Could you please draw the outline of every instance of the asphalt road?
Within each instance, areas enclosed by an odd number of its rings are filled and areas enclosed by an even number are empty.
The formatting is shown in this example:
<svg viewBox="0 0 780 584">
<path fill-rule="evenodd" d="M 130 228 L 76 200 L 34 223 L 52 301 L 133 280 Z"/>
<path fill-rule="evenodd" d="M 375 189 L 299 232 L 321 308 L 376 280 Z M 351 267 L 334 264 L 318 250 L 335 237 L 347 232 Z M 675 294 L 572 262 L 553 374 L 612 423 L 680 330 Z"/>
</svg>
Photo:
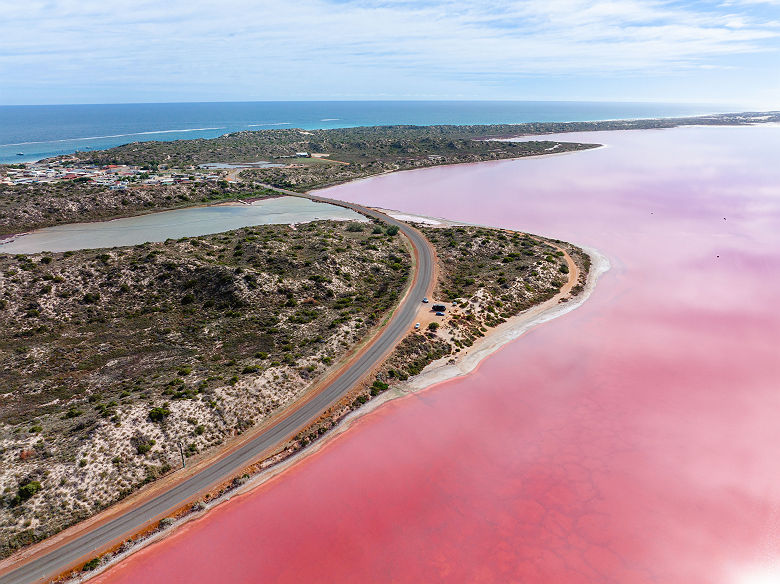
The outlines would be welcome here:
<svg viewBox="0 0 780 584">
<path fill-rule="evenodd" d="M 97 550 L 126 538 L 143 528 L 150 520 L 178 508 L 191 498 L 232 477 L 258 458 L 261 453 L 281 443 L 299 431 L 342 397 L 367 373 L 377 365 L 382 356 L 398 342 L 412 327 L 422 299 L 434 280 L 434 255 L 426 239 L 416 230 L 404 223 L 361 206 L 309 195 L 312 200 L 332 202 L 370 216 L 379 217 L 388 224 L 396 225 L 411 240 L 418 252 L 417 277 L 409 293 L 378 337 L 356 360 L 324 389 L 290 414 L 242 446 L 170 489 L 142 503 L 119 516 L 27 562 L 0 576 L 0 584 L 28 584 L 52 578 L 81 559 L 85 560 Z M 287 192 L 292 195 L 302 196 L 298 193 Z"/>
</svg>

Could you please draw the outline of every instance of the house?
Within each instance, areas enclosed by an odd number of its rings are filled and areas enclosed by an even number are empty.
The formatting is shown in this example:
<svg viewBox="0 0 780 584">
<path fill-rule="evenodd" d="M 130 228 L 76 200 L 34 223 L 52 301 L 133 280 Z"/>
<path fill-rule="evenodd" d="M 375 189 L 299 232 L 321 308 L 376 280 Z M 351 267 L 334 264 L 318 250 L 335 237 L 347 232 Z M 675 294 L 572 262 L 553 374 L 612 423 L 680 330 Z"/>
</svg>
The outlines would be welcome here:
<svg viewBox="0 0 780 584">
<path fill-rule="evenodd" d="M 295 155 L 297 157 L 306 158 L 310 157 L 310 154 L 307 152 L 296 152 Z"/>
</svg>

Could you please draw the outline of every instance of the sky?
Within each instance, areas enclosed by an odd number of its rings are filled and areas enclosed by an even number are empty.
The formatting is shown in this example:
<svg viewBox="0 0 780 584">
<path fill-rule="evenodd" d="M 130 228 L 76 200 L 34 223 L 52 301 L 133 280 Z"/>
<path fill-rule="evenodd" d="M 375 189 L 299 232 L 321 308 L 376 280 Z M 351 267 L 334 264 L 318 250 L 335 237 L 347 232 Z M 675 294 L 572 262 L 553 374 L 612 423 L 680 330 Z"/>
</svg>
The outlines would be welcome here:
<svg viewBox="0 0 780 584">
<path fill-rule="evenodd" d="M 36 104 L 285 100 L 428 100 L 451 99 L 657 101 L 735 104 L 762 109 L 780 109 L 780 0 L 665 1 L 661 0 L 299 0 L 166 0 L 111 0 L 29 0 L 22 2 L 4 1 L 0 15 L 0 104 Z"/>
</svg>

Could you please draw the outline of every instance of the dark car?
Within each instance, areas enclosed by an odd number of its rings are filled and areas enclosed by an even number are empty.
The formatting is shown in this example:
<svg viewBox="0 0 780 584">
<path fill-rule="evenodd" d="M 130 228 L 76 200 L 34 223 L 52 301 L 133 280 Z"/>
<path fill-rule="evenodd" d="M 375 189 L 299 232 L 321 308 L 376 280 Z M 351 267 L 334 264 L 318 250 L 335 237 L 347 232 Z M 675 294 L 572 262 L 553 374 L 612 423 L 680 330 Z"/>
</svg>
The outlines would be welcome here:
<svg viewBox="0 0 780 584">
<path fill-rule="evenodd" d="M 443 312 L 439 311 L 435 313 L 437 317 L 438 316 L 443 316 L 446 314 Z"/>
</svg>

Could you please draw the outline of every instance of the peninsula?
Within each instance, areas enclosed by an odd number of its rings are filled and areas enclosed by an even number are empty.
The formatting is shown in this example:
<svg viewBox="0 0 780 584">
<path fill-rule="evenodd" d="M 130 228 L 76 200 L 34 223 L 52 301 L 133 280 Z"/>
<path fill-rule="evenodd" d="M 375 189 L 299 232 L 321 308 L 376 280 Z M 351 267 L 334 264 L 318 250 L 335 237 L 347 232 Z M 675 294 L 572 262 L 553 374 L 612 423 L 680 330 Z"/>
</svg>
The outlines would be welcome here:
<svg viewBox="0 0 780 584">
<path fill-rule="evenodd" d="M 442 358 L 453 359 L 506 320 L 550 300 L 566 302 L 581 294 L 588 280 L 591 257 L 576 246 L 532 235 L 474 226 L 418 223 L 415 227 L 374 210 L 348 204 L 367 218 L 362 222 L 322 222 L 285 226 L 259 226 L 218 234 L 122 248 L 10 256 L 0 254 L 0 357 L 5 394 L 0 395 L 0 483 L 4 489 L 0 517 L 3 557 L 103 511 L 110 526 L 111 505 L 129 496 L 127 508 L 154 503 L 168 488 L 192 485 L 173 506 L 156 506 L 152 524 L 141 521 L 136 530 L 157 526 L 161 518 L 239 484 L 230 479 L 275 463 L 325 434 L 350 412 Z M 694 119 L 511 126 L 463 126 L 364 128 L 313 131 L 281 130 L 234 134 L 211 140 L 146 143 L 4 168 L 0 199 L 0 236 L 53 225 L 213 203 L 304 193 L 310 189 L 397 170 L 585 150 L 598 145 L 541 140 L 517 143 L 486 140 L 522 134 L 600 129 L 627 129 L 688 124 L 757 123 L 779 119 L 779 115 L 744 114 Z M 47 569 L 97 566 L 75 551 L 65 559 L 52 559 Z M 232 456 L 233 467 L 200 483 L 189 482 Z M 106 549 L 128 532 L 111 532 L 100 543 Z"/>
</svg>

